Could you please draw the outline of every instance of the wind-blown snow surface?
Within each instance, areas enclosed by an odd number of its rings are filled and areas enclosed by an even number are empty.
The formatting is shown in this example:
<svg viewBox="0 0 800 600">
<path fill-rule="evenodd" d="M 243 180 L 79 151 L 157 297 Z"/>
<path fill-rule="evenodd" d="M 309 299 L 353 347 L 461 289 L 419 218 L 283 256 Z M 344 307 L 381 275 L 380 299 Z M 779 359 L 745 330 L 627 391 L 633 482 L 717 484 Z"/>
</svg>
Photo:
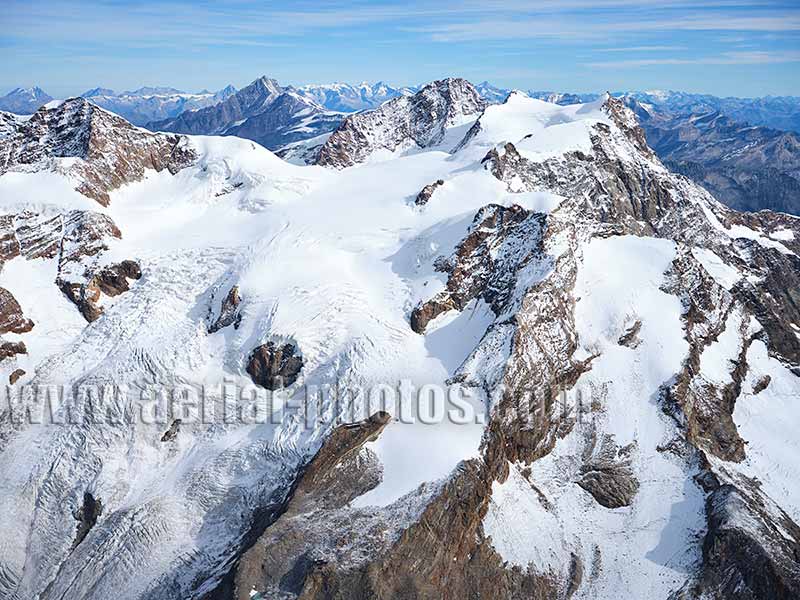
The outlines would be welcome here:
<svg viewBox="0 0 800 600">
<path fill-rule="evenodd" d="M 471 353 L 495 317 L 481 299 L 432 321 L 425 335 L 414 334 L 407 321 L 413 308 L 445 287 L 446 275 L 433 268 L 437 257 L 448 256 L 465 235 L 477 210 L 492 203 L 543 212 L 555 210 L 563 199 L 549 192 L 512 193 L 480 163 L 487 151 L 510 141 L 534 161 L 589 147 L 589 125 L 609 122 L 599 103 L 561 107 L 513 94 L 505 105 L 490 107 L 456 153 L 443 146 L 337 171 L 288 164 L 256 144 L 236 138 L 191 137 L 199 161 L 175 174 L 149 172 L 144 180 L 113 191 L 107 209 L 82 198 L 61 175 L 8 173 L 0 178 L 0 200 L 4 212 L 87 208 L 110 215 L 123 234 L 108 250 L 111 258 L 139 260 L 144 274 L 131 291 L 115 299 L 101 318 L 87 326 L 50 281 L 56 265 L 16 258 L 4 265 L 0 283 L 14 294 L 37 326 L 27 335 L 26 383 L 114 382 L 138 389 L 148 384 L 251 384 L 244 367 L 251 349 L 269 340 L 292 340 L 304 359 L 301 383 L 319 385 L 339 382 L 349 389 L 368 389 L 376 384 L 444 384 Z M 279 402 L 278 424 L 184 423 L 175 444 L 161 444 L 164 423 L 100 424 L 89 426 L 27 426 L 0 442 L 0 591 L 12 598 L 93 598 L 192 597 L 198 581 L 218 576 L 248 524 L 254 506 L 284 492 L 300 464 L 318 447 L 331 424 L 304 427 L 303 418 Z M 660 288 L 676 249 L 671 241 L 622 237 L 594 241 L 584 248 L 576 286 L 576 317 L 581 359 L 599 354 L 576 387 L 605 389 L 604 411 L 559 441 L 552 453 L 536 463 L 528 481 L 515 464 L 506 483 L 498 484 L 483 525 L 499 554 L 511 564 L 555 571 L 569 567 L 571 552 L 596 571 L 580 593 L 586 598 L 661 597 L 680 586 L 698 555 L 695 537 L 703 528 L 703 498 L 683 464 L 655 447 L 669 441 L 675 427 L 656 405 L 656 391 L 676 374 L 687 351 L 680 320 L 681 302 Z M 447 476 L 460 460 L 476 455 L 484 426 L 393 422 L 371 447 L 384 464 L 384 482 L 353 502 L 359 507 L 386 506 L 424 482 Z M 618 447 L 627 447 L 640 487 L 631 507 L 603 509 L 575 481 L 590 430 L 612 436 Z M 206 318 L 213 297 L 235 283 L 241 295 L 241 325 L 208 334 Z M 86 539 L 72 551 L 76 510 L 86 490 L 103 501 L 104 512 Z M 752 465 L 771 452 L 771 423 L 760 421 L 758 403 L 747 404 L 734 415 L 761 441 Z M 616 342 L 635 321 L 642 321 L 637 352 Z M 438 179 L 445 180 L 424 208 L 413 205 L 419 190 Z M 777 494 L 787 484 L 789 472 L 766 482 Z M 721 267 L 708 270 L 728 283 L 736 276 Z M 132 394 L 118 403 L 130 410 L 138 405 Z M 764 351 L 757 364 L 777 372 Z M 329 417 L 336 408 L 325 404 L 319 411 Z M 773 394 L 790 388 L 777 382 Z M 593 559 L 601 547 L 603 566 Z M 470 399 L 479 408 L 485 398 Z"/>
</svg>

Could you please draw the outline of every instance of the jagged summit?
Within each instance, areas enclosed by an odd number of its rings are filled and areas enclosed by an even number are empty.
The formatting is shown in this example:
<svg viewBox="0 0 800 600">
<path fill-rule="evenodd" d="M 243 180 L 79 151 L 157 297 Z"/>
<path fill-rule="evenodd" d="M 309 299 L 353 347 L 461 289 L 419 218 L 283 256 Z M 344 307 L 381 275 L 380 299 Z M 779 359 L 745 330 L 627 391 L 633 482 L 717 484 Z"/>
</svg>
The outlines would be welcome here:
<svg viewBox="0 0 800 600">
<path fill-rule="evenodd" d="M 116 96 L 116 93 L 112 89 L 100 87 L 96 87 L 82 93 L 80 96 L 86 98 L 91 98 L 101 96 Z"/>
<path fill-rule="evenodd" d="M 342 168 L 366 161 L 380 151 L 399 153 L 416 148 L 425 148 L 444 143 L 449 129 L 461 126 L 474 119 L 482 112 L 486 104 L 471 83 L 461 78 L 448 78 L 427 84 L 414 94 L 393 99 L 376 109 L 348 116 L 320 149 L 315 163 L 322 165 Z"/>
<path fill-rule="evenodd" d="M 30 119 L 16 123 L 14 130 L 0 140 L 0 174 L 11 171 L 29 171 L 51 170 L 64 173 L 76 181 L 78 191 L 105 205 L 109 203 L 109 192 L 126 183 L 143 178 L 146 169 L 177 171 L 191 162 L 193 155 L 180 136 L 149 133 L 133 126 L 122 118 L 104 110 L 83 97 L 69 98 L 52 108 L 41 107 Z"/>
<path fill-rule="evenodd" d="M 146 126 L 152 130 L 196 134 L 221 134 L 234 123 L 256 115 L 267 109 L 272 101 L 281 94 L 284 90 L 276 80 L 263 76 L 217 104 L 196 110 L 184 112 L 174 118 L 150 123 Z"/>
<path fill-rule="evenodd" d="M 23 115 L 31 114 L 36 111 L 39 107 L 54 99 L 38 86 L 28 88 L 17 87 L 4 96 L 0 98 L 0 110 Z"/>
</svg>

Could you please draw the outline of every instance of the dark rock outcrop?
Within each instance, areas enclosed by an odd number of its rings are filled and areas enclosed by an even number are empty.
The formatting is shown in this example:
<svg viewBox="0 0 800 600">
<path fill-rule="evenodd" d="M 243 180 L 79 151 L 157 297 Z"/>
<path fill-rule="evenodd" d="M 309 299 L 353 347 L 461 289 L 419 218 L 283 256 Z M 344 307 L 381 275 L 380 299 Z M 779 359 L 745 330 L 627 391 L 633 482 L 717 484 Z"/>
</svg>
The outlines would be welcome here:
<svg viewBox="0 0 800 600">
<path fill-rule="evenodd" d="M 475 216 L 466 237 L 460 242 L 452 256 L 437 262 L 437 269 L 449 274 L 445 290 L 414 308 L 410 316 L 412 330 L 422 335 L 430 321 L 439 315 L 452 309 L 463 310 L 472 299 L 481 298 L 491 306 L 498 315 L 513 290 L 516 271 L 534 257 L 539 255 L 540 248 L 536 240 L 541 240 L 546 220 L 546 215 L 531 212 L 517 205 L 506 206 L 490 205 L 481 209 Z"/>
<path fill-rule="evenodd" d="M 227 294 L 220 307 L 219 313 L 215 320 L 208 327 L 209 333 L 214 333 L 232 324 L 237 329 L 242 319 L 239 309 L 241 299 L 238 286 L 234 285 Z"/>
<path fill-rule="evenodd" d="M 25 317 L 19 304 L 12 294 L 4 288 L 0 288 L 0 334 L 11 333 L 15 333 L 19 334 L 29 332 L 34 327 L 34 323 L 29 319 Z"/>
<path fill-rule="evenodd" d="M 250 354 L 246 369 L 254 383 L 272 391 L 292 385 L 298 378 L 303 366 L 303 359 L 297 352 L 297 348 L 291 343 L 279 345 L 271 341 L 255 348 Z"/>
<path fill-rule="evenodd" d="M 27 373 L 22 369 L 15 369 L 9 376 L 9 384 L 14 385 L 20 378 Z"/>
<path fill-rule="evenodd" d="M 14 357 L 19 354 L 27 354 L 27 349 L 24 342 L 12 342 L 0 340 L 0 362 L 8 358 Z"/>
<path fill-rule="evenodd" d="M 76 535 L 73 548 L 79 545 L 86 537 L 95 524 L 102 513 L 103 507 L 101 500 L 95 498 L 90 492 L 84 492 L 82 505 L 74 511 L 74 517 L 78 522 L 76 529 Z"/>
<path fill-rule="evenodd" d="M 20 254 L 28 259 L 45 258 L 53 258 L 57 256 L 60 250 L 61 240 L 63 233 L 63 218 L 62 214 L 50 215 L 41 214 L 28 211 L 24 211 L 13 218 L 15 230 L 15 235 Z"/>
<path fill-rule="evenodd" d="M 739 598 L 747 600 L 788 600 L 800 597 L 800 527 L 770 500 L 762 496 L 752 482 L 740 481 L 738 485 L 730 483 L 720 483 L 712 476 L 706 480 L 712 482 L 713 489 L 706 500 L 706 514 L 708 527 L 703 543 L 703 563 L 699 573 L 675 596 L 679 600 L 693 600 L 701 598 Z"/>
<path fill-rule="evenodd" d="M 88 322 L 93 322 L 103 314 L 103 308 L 98 304 L 102 294 L 112 297 L 122 294 L 130 289 L 130 280 L 140 279 L 142 275 L 139 264 L 132 260 L 126 260 L 119 263 L 103 267 L 90 276 L 85 283 L 79 283 L 63 280 L 58 282 L 60 288 L 70 301 L 77 306 L 81 313 Z"/>
<path fill-rule="evenodd" d="M 16 236 L 15 223 L 15 216 L 10 214 L 0 215 L 0 261 L 5 261 L 10 260 L 20 255 L 20 245 Z"/>
<path fill-rule="evenodd" d="M 444 180 L 439 179 L 433 183 L 426 185 L 419 193 L 415 199 L 415 204 L 418 206 L 423 206 L 428 203 L 436 189 L 444 184 Z"/>
<path fill-rule="evenodd" d="M 642 323 L 639 319 L 632 324 L 618 340 L 619 345 L 635 349 L 642 342 L 639 338 L 639 334 L 641 330 Z"/>
<path fill-rule="evenodd" d="M 161 438 L 161 442 L 168 442 L 172 441 L 177 438 L 178 433 L 179 434 L 182 421 L 181 419 L 175 419 L 171 424 L 168 430 L 163 434 Z"/>
<path fill-rule="evenodd" d="M 618 448 L 610 436 L 604 436 L 598 444 L 594 438 L 592 443 L 587 449 L 587 456 L 581 470 L 581 477 L 577 484 L 591 494 L 598 503 L 607 508 L 612 509 L 630 505 L 639 487 L 639 483 L 630 466 L 629 455 L 632 448 Z"/>
<path fill-rule="evenodd" d="M 122 118 L 106 111 L 81 98 L 72 98 L 53 108 L 42 107 L 29 119 L 18 123 L 13 133 L 0 139 L 0 174 L 13 170 L 61 170 L 81 181 L 75 190 L 106 206 L 110 201 L 109 193 L 125 184 L 142 179 L 147 169 L 159 171 L 167 170 L 173 174 L 194 162 L 196 156 L 185 137 L 174 135 L 149 133 L 133 126 Z M 79 159 L 66 166 L 60 165 L 55 159 L 72 158 Z"/>
</svg>

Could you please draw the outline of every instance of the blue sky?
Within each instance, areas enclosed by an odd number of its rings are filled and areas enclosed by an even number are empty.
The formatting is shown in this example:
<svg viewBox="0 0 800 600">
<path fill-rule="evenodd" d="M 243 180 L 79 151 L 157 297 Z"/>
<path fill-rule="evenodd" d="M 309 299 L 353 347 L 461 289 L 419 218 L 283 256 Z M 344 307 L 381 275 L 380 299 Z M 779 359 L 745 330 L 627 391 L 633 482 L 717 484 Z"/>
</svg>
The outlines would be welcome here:
<svg viewBox="0 0 800 600">
<path fill-rule="evenodd" d="M 120 91 L 146 85 L 167 85 L 187 90 L 218 89 L 230 83 L 240 88 L 264 73 L 286 83 L 383 81 L 409 86 L 451 74 L 521 89 L 588 91 L 635 89 L 675 89 L 724 95 L 800 95 L 800 3 L 744 0 L 507 0 L 442 0 L 409 4 L 391 0 L 372 2 L 260 2 L 248 0 L 139 2 L 130 0 L 0 0 L 0 94 L 16 86 L 39 85 L 58 98 L 100 85 Z"/>
</svg>

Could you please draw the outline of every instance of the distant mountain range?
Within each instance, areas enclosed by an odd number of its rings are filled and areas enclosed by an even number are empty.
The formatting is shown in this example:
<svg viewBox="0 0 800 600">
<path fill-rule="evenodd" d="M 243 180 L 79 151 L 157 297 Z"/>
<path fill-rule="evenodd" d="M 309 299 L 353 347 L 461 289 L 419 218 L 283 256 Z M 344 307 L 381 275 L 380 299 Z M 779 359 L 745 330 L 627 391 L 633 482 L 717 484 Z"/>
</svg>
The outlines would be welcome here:
<svg viewBox="0 0 800 600">
<path fill-rule="evenodd" d="M 630 95 L 623 99 L 636 114 L 645 131 L 648 143 L 671 169 L 687 176 L 703 186 L 727 205 L 738 210 L 751 211 L 767 209 L 800 215 L 800 135 L 763 126 L 754 126 L 737 121 L 713 108 L 690 107 L 668 110 L 662 105 L 641 103 Z"/>
<path fill-rule="evenodd" d="M 652 91 L 615 92 L 639 118 L 650 146 L 672 169 L 691 178 L 734 209 L 752 211 L 766 208 L 800 215 L 800 97 L 722 98 L 708 95 L 656 90 Z M 341 83 L 283 87 L 276 79 L 261 77 L 238 92 L 232 85 L 216 92 L 187 93 L 170 87 L 145 87 L 120 93 L 100 87 L 84 92 L 81 96 L 137 125 L 156 131 L 205 135 L 234 135 L 255 141 L 290 161 L 302 163 L 316 160 L 316 153 L 350 113 L 374 109 L 392 99 L 415 94 L 419 87 L 394 87 L 383 82 L 354 84 Z M 18 88 L 0 99 L 0 110 L 26 115 L 54 99 L 39 87 L 27 89 Z M 601 95 L 529 90 L 530 97 L 561 105 L 592 102 Z M 503 103 L 511 91 L 485 81 L 473 87 L 487 104 Z"/>
<path fill-rule="evenodd" d="M 198 93 L 189 93 L 169 87 L 144 87 L 131 91 L 127 91 L 117 94 L 112 90 L 104 88 L 95 88 L 80 95 L 97 105 L 121 116 L 135 125 L 143 126 L 152 121 L 174 117 L 188 110 L 194 110 L 218 104 L 237 92 L 236 89 L 230 85 L 221 90 L 214 92 L 202 91 Z"/>
</svg>

